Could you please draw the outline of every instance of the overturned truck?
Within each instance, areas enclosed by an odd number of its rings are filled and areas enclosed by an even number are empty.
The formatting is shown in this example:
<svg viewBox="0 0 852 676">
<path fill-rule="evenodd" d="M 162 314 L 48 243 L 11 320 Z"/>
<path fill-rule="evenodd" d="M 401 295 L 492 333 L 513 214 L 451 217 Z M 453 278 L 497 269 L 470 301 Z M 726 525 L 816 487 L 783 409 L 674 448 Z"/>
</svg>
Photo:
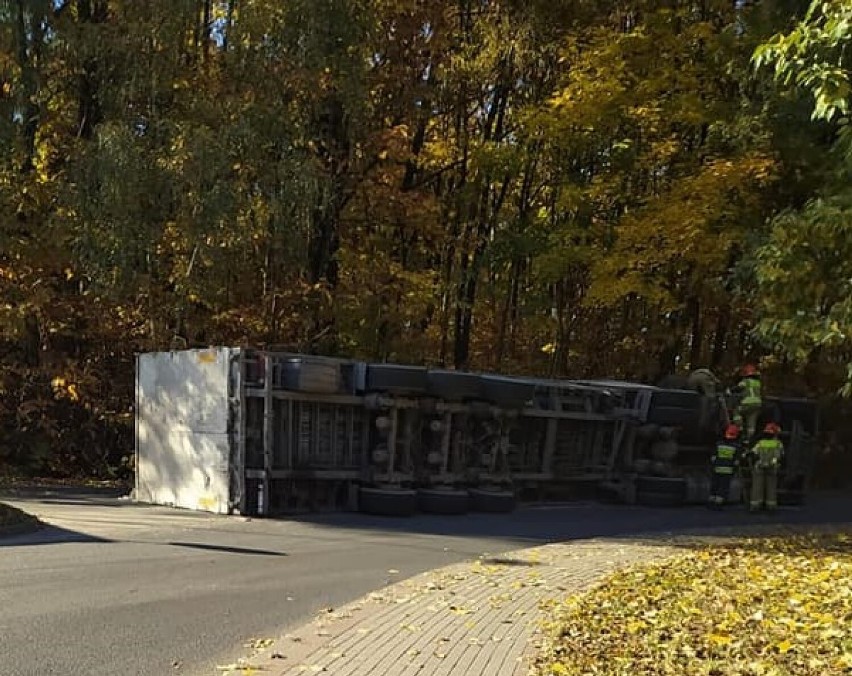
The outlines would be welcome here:
<svg viewBox="0 0 852 676">
<path fill-rule="evenodd" d="M 719 429 L 721 401 L 687 389 L 665 389 L 627 382 L 551 380 L 440 370 L 236 348 L 214 348 L 138 355 L 136 393 L 136 500 L 219 513 L 258 515 L 345 509 L 388 515 L 511 511 L 519 499 L 567 499 L 590 495 L 655 506 L 669 506 L 706 501 L 709 489 L 709 461 Z M 788 451 L 781 477 L 782 495 L 789 503 L 801 500 L 810 474 L 819 419 L 810 401 L 781 399 L 768 402 L 766 415 L 781 423 Z"/>
</svg>

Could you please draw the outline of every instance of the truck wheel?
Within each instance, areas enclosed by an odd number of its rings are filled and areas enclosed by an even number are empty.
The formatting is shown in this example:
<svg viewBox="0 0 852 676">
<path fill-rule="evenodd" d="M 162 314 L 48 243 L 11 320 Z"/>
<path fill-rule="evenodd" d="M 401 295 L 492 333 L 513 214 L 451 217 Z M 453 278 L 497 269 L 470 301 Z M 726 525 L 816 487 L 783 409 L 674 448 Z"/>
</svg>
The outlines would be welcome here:
<svg viewBox="0 0 852 676">
<path fill-rule="evenodd" d="M 438 489 L 421 489 L 417 491 L 417 501 L 419 509 L 426 513 L 448 515 L 464 514 L 469 510 L 470 502 L 468 492 L 461 490 L 436 488 Z"/>
<path fill-rule="evenodd" d="M 367 514 L 385 516 L 411 516 L 416 512 L 417 504 L 417 492 L 413 490 L 401 489 L 361 487 L 359 491 L 359 511 Z"/>
<path fill-rule="evenodd" d="M 653 406 L 648 414 L 647 422 L 655 424 L 661 427 L 670 427 L 679 428 L 696 425 L 699 417 L 699 412 L 697 408 L 670 407 Z"/>
<path fill-rule="evenodd" d="M 514 492 L 509 490 L 491 490 L 474 488 L 469 491 L 470 497 L 471 511 L 489 513 L 509 513 L 515 510 L 516 504 L 516 498 Z"/>
</svg>

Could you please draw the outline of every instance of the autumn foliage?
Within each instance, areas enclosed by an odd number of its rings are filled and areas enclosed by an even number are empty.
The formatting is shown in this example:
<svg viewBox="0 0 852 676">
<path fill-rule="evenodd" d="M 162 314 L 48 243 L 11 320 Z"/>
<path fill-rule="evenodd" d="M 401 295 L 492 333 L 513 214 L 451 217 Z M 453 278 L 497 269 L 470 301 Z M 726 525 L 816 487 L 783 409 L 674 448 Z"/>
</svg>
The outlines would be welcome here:
<svg viewBox="0 0 852 676">
<path fill-rule="evenodd" d="M 755 538 L 723 546 L 707 546 L 661 563 L 636 568 L 611 576 L 590 593 L 574 597 L 558 607 L 548 621 L 550 633 L 534 672 L 539 676 L 588 676 L 596 674 L 677 675 L 741 674 L 750 676 L 848 674 L 852 669 L 852 639 L 849 619 L 852 612 L 852 592 L 846 582 L 852 570 L 852 537 L 846 528 L 839 532 Z"/>
<path fill-rule="evenodd" d="M 571 377 L 604 376 L 654 381 L 665 374 L 708 366 L 728 375 L 745 358 L 767 357 L 766 366 L 797 393 L 833 392 L 842 383 L 848 350 L 844 337 L 823 345 L 808 330 L 822 323 L 821 310 L 806 292 L 792 309 L 787 288 L 826 283 L 824 266 L 805 279 L 771 273 L 779 259 L 761 246 L 785 246 L 770 218 L 802 208 L 824 187 L 838 160 L 829 153 L 839 121 L 811 124 L 811 100 L 784 94 L 751 64 L 755 48 L 805 10 L 803 2 L 524 1 L 418 0 L 7 0 L 0 10 L 0 459 L 56 472 L 113 468 L 129 450 L 134 352 L 215 344 L 247 344 L 372 359 Z M 776 321 L 800 310 L 807 315 L 798 332 Z M 828 326 L 845 336 L 845 316 L 831 311 Z"/>
</svg>

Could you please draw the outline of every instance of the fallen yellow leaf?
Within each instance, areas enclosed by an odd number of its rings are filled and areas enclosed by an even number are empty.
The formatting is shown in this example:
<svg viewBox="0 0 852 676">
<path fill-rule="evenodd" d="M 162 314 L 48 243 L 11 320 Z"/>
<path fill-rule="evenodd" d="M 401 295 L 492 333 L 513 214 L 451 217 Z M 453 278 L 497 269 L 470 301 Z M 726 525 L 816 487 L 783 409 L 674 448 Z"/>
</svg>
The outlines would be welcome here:
<svg viewBox="0 0 852 676">
<path fill-rule="evenodd" d="M 709 640 L 715 645 L 723 646 L 731 643 L 732 639 L 729 635 L 719 634 L 709 634 Z"/>
<path fill-rule="evenodd" d="M 793 645 L 789 640 L 785 640 L 779 643 L 778 643 L 776 647 L 781 654 L 785 654 L 789 652 Z"/>
</svg>

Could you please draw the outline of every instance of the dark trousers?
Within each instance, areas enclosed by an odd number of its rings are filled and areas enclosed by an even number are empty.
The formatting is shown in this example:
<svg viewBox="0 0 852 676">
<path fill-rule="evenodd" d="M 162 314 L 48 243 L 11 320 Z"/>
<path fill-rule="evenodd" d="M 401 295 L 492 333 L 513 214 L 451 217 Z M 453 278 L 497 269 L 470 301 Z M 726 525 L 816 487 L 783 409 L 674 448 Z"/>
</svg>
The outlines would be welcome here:
<svg viewBox="0 0 852 676">
<path fill-rule="evenodd" d="M 710 503 L 721 505 L 728 501 L 733 474 L 727 474 L 714 472 L 711 480 Z"/>
</svg>

